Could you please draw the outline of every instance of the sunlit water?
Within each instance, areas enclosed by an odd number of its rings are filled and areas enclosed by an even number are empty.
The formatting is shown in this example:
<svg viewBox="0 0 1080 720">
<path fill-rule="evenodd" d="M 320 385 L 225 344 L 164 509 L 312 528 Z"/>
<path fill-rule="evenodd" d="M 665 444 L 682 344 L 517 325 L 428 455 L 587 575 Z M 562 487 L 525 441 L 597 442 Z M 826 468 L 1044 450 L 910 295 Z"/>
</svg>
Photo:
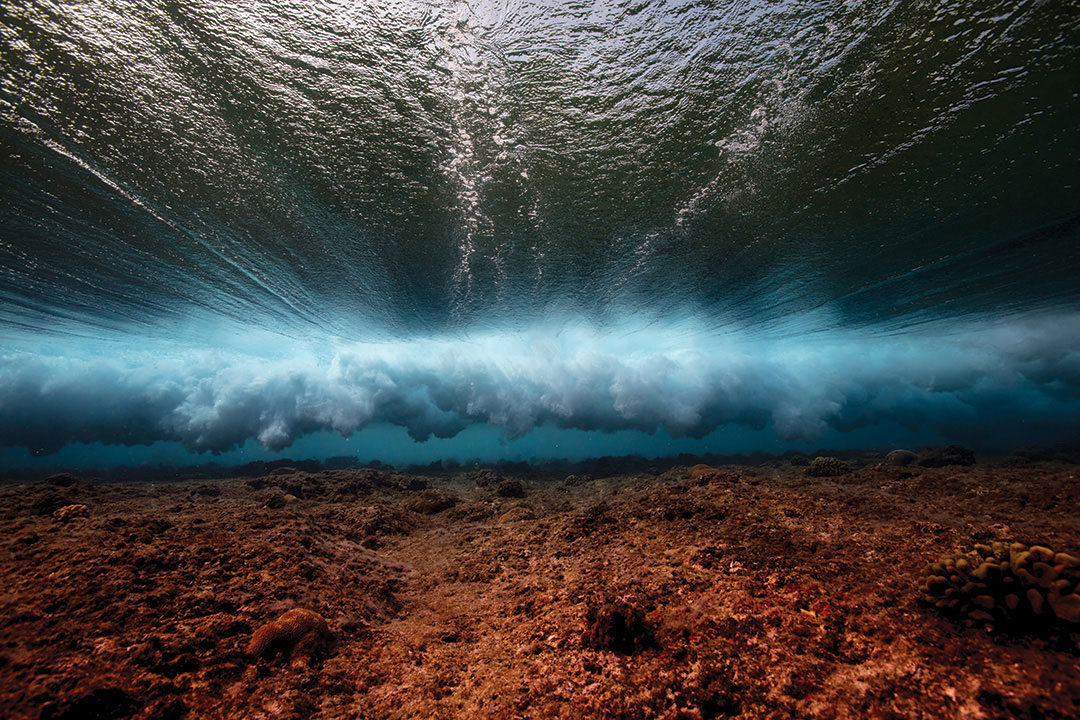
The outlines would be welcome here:
<svg viewBox="0 0 1080 720">
<path fill-rule="evenodd" d="M 517 458 L 962 442 L 990 447 L 1077 441 L 1080 424 L 1080 12 L 1073 2 L 1019 3 L 644 3 L 4 2 L 0 18 L 0 464 L 26 464 L 33 455 L 79 463 L 203 462 L 211 451 L 229 458 L 354 454 L 366 459 Z"/>
</svg>

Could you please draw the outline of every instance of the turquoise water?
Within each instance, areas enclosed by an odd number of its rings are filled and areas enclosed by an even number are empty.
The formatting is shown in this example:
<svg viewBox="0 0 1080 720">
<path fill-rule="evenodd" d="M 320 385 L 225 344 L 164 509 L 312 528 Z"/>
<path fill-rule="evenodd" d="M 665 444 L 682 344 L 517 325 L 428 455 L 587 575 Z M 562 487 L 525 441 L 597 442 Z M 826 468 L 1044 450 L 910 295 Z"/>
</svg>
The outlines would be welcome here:
<svg viewBox="0 0 1080 720">
<path fill-rule="evenodd" d="M 355 454 L 364 459 L 524 458 L 956 443 L 992 448 L 1080 441 L 1080 134 L 1080 12 L 1074 3 L 563 3 L 103 2 L 3 2 L 0 17 L 0 464 L 173 462 Z"/>
</svg>

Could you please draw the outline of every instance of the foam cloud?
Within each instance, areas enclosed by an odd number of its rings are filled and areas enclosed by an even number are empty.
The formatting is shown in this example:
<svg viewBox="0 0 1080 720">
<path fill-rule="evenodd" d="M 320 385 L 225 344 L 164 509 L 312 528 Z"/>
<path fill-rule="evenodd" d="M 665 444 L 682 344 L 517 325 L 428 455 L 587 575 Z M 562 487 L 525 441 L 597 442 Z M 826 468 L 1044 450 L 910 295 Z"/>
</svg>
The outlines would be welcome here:
<svg viewBox="0 0 1080 720">
<path fill-rule="evenodd" d="M 783 440 L 812 440 L 831 430 L 847 431 L 888 422 L 914 430 L 929 429 L 959 441 L 976 442 L 1018 431 L 1046 442 L 1075 439 L 1080 422 L 1080 317 L 1067 316 L 921 331 L 880 337 L 831 332 L 769 340 L 650 327 L 633 333 L 601 333 L 579 328 L 545 335 L 502 334 L 337 347 L 270 358 L 241 352 L 116 351 L 94 354 L 16 352 L 0 356 L 0 445 L 27 447 L 33 454 L 49 454 L 73 442 L 130 445 L 177 440 L 193 451 L 226 451 L 254 438 L 269 450 L 281 450 L 306 433 L 330 430 L 347 436 L 375 422 L 404 426 L 415 440 L 453 437 L 473 423 L 492 424 L 515 438 L 542 424 L 604 432 L 628 429 L 699 438 L 727 423 L 771 430 Z"/>
</svg>

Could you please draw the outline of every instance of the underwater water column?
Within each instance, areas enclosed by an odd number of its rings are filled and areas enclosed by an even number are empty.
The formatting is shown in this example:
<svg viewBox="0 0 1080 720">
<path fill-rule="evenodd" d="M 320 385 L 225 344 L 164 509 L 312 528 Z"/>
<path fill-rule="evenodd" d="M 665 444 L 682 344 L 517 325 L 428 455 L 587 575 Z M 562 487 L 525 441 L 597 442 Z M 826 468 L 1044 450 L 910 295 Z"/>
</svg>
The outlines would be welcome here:
<svg viewBox="0 0 1080 720">
<path fill-rule="evenodd" d="M 0 249 L 0 457 L 4 464 L 128 464 L 350 454 L 368 460 L 511 459 L 965 443 L 997 448 L 1076 441 L 1078 251 L 1077 16 L 1066 4 L 737 4 L 721 9 L 652 2 L 635 9 L 605 1 L 577 9 L 510 3 L 274 6 L 120 4 L 101 1 L 61 7 L 35 3 L 5 4 L 0 112 L 4 147 Z"/>
</svg>

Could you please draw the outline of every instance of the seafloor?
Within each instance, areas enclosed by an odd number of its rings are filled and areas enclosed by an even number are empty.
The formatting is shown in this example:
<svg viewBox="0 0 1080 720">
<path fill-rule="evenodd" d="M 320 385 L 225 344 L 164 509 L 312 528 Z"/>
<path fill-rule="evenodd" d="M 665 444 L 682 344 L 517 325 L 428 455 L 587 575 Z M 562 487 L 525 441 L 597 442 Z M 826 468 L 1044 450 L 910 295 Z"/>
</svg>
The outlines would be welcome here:
<svg viewBox="0 0 1080 720">
<path fill-rule="evenodd" d="M 0 486 L 0 714 L 7 718 L 758 718 L 1055 718 L 1080 717 L 1080 629 L 1043 608 L 1040 614 L 943 615 L 919 593 L 920 572 L 940 555 L 999 540 L 1022 541 L 1076 554 L 1080 540 L 1080 467 L 1052 458 L 1013 457 L 1008 463 L 934 466 L 884 464 L 882 456 L 852 457 L 853 471 L 829 477 L 811 476 L 800 458 L 708 470 L 666 465 L 570 475 L 539 469 L 406 474 L 377 469 L 338 469 L 310 473 L 281 468 L 261 477 L 161 481 L 60 477 Z"/>
</svg>

